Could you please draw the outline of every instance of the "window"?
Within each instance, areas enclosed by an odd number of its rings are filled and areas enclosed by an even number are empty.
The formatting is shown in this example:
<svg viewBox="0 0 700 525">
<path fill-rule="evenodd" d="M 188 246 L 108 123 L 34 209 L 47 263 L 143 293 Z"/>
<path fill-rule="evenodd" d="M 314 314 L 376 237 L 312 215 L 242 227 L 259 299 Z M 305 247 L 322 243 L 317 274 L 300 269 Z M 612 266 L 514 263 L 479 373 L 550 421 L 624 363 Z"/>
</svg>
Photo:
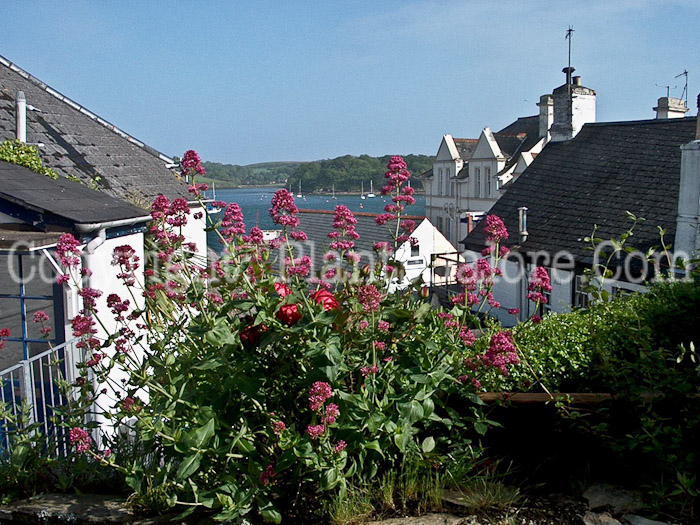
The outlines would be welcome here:
<svg viewBox="0 0 700 525">
<path fill-rule="evenodd" d="M 420 255 L 420 251 L 419 246 L 411 246 L 411 257 L 417 257 Z"/>
<path fill-rule="evenodd" d="M 589 304 L 589 294 L 585 290 L 588 285 L 588 280 L 586 276 L 582 275 L 576 275 L 574 282 L 574 302 L 573 306 L 581 308 L 587 308 Z"/>
<path fill-rule="evenodd" d="M 438 179 L 439 195 L 444 195 L 444 187 L 443 172 L 442 168 L 438 168 Z"/>
<path fill-rule="evenodd" d="M 5 368 L 15 364 L 21 360 L 30 358 L 50 348 L 41 331 L 42 325 L 33 322 L 34 314 L 43 310 L 49 317 L 48 325 L 51 329 L 49 341 L 53 343 L 61 343 L 63 330 L 63 301 L 62 286 L 55 284 L 55 274 L 52 267 L 40 252 L 17 252 L 3 253 L 0 257 L 0 272 L 4 277 L 0 284 L 0 315 L 3 327 L 9 328 L 11 334 L 0 357 L 0 368 Z"/>
<path fill-rule="evenodd" d="M 479 167 L 475 168 L 475 176 L 476 174 L 475 181 L 475 196 L 480 198 L 481 194 L 481 172 Z"/>
<path fill-rule="evenodd" d="M 484 170 L 485 170 L 486 184 L 486 190 L 485 194 L 487 197 L 491 197 L 492 193 L 492 187 L 491 168 L 489 167 L 485 167 Z"/>
<path fill-rule="evenodd" d="M 442 216 L 438 216 L 437 219 L 437 227 L 440 232 L 444 231 L 443 230 L 443 218 Z"/>
</svg>

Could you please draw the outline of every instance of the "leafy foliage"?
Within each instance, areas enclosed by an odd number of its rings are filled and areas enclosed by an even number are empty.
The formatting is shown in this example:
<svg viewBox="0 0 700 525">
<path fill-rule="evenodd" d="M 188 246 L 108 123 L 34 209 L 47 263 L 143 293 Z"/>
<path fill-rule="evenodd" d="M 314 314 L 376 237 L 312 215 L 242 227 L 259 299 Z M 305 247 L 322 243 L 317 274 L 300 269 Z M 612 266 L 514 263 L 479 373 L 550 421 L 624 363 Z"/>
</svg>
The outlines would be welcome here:
<svg viewBox="0 0 700 525">
<path fill-rule="evenodd" d="M 38 154 L 38 149 L 34 146 L 28 145 L 18 140 L 7 140 L 0 143 L 0 160 L 26 167 L 37 173 L 45 175 L 53 179 L 58 179 L 58 175 L 54 170 L 44 166 Z"/>
</svg>

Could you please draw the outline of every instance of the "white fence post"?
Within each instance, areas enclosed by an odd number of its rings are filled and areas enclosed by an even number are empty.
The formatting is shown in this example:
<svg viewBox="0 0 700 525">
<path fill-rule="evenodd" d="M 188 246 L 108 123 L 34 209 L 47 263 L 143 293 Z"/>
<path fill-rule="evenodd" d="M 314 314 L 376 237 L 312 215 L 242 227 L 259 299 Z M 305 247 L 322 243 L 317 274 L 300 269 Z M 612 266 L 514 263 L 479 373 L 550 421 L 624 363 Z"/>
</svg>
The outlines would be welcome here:
<svg viewBox="0 0 700 525">
<path fill-rule="evenodd" d="M 29 420 L 27 423 L 30 425 L 36 421 L 36 405 L 35 392 L 32 377 L 32 363 L 28 360 L 23 360 L 19 363 L 22 365 L 22 384 L 20 392 L 22 400 L 26 402 L 31 409 L 29 415 Z"/>
</svg>

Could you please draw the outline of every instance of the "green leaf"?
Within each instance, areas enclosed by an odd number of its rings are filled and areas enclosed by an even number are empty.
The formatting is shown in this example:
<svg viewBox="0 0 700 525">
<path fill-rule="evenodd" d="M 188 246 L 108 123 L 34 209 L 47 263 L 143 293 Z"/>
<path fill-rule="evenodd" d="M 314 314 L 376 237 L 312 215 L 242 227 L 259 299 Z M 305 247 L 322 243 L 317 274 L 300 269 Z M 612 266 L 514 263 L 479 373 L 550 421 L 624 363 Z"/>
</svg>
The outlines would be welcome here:
<svg viewBox="0 0 700 525">
<path fill-rule="evenodd" d="M 394 441 L 398 449 L 403 453 L 404 453 L 409 442 L 410 442 L 411 436 L 410 434 L 403 432 L 405 433 L 399 433 L 394 436 Z"/>
<path fill-rule="evenodd" d="M 407 403 L 402 403 L 398 404 L 399 413 L 403 418 L 408 420 L 411 424 L 423 418 L 424 412 L 422 405 L 417 401 L 413 400 Z"/>
<path fill-rule="evenodd" d="M 215 421 L 212 417 L 206 424 L 199 428 L 194 432 L 194 440 L 193 447 L 197 449 L 203 449 L 209 441 L 215 434 Z"/>
<path fill-rule="evenodd" d="M 369 442 L 365 443 L 365 447 L 368 449 L 373 450 L 377 452 L 384 458 L 384 454 L 378 441 L 374 440 Z"/>
<path fill-rule="evenodd" d="M 435 447 L 435 441 L 433 437 L 429 436 L 430 437 L 425 438 L 422 443 L 422 449 L 424 453 L 428 453 L 432 451 Z"/>
<path fill-rule="evenodd" d="M 323 472 L 320 483 L 319 488 L 319 492 L 332 489 L 339 483 L 340 477 L 337 469 L 333 468 L 334 469 L 329 469 Z"/>
<path fill-rule="evenodd" d="M 176 476 L 177 479 L 181 481 L 188 478 L 197 471 L 200 465 L 201 459 L 201 452 L 196 453 L 188 456 L 183 460 L 178 469 Z"/>
<path fill-rule="evenodd" d="M 475 421 L 475 430 L 481 435 L 485 435 L 487 431 L 488 428 L 486 424 L 482 422 L 477 421 L 476 423 Z"/>
<path fill-rule="evenodd" d="M 224 365 L 219 359 L 213 358 L 214 359 L 209 359 L 200 363 L 200 364 L 191 367 L 198 370 L 208 370 L 215 369 Z M 167 365 L 167 358 L 166 363 Z"/>
</svg>

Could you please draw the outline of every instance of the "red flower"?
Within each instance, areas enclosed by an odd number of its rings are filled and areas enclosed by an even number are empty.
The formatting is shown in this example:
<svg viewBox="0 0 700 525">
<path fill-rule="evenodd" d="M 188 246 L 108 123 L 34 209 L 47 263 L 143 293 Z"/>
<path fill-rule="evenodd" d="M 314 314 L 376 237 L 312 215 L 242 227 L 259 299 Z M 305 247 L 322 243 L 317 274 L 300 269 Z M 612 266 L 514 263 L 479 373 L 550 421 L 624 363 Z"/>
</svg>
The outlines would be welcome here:
<svg viewBox="0 0 700 525">
<path fill-rule="evenodd" d="M 257 325 L 251 325 L 253 324 L 247 326 L 241 330 L 239 336 L 243 344 L 247 346 L 254 347 L 258 346 L 263 332 L 267 330 L 266 326 L 261 324 Z M 247 316 L 246 320 L 252 322 L 253 318 L 251 316 Z"/>
<path fill-rule="evenodd" d="M 325 311 L 330 311 L 339 308 L 339 303 L 332 293 L 325 289 L 321 289 L 311 295 L 312 299 L 318 304 L 322 305 Z"/>
<path fill-rule="evenodd" d="M 283 283 L 279 282 L 275 282 L 274 284 L 274 288 L 277 293 L 282 297 L 284 297 L 291 294 L 292 292 L 291 288 L 287 285 Z"/>
<path fill-rule="evenodd" d="M 286 304 L 282 305 L 276 315 L 278 319 L 289 326 L 296 324 L 302 317 L 302 315 L 299 311 L 297 304 Z"/>
</svg>

